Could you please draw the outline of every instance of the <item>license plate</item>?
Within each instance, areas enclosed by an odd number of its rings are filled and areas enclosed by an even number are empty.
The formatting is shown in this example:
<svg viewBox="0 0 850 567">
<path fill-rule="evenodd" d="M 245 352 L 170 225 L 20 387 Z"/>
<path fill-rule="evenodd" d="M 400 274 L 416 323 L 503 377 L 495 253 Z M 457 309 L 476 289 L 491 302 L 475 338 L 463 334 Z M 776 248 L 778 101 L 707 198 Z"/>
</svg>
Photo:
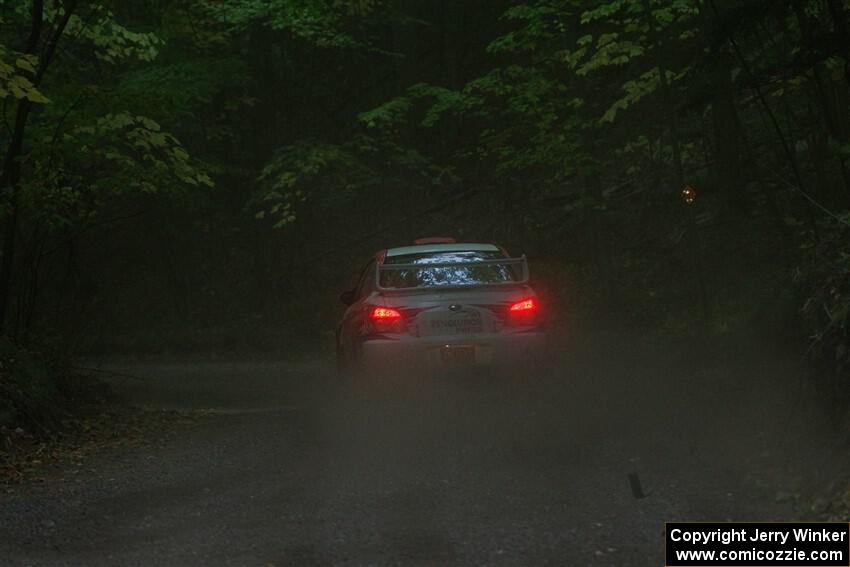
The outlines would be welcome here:
<svg viewBox="0 0 850 567">
<path fill-rule="evenodd" d="M 478 334 L 483 332 L 483 320 L 480 311 L 470 311 L 455 314 L 451 314 L 447 317 L 443 317 L 436 319 L 430 321 L 431 330 L 433 334 L 445 335 L 452 334 Z"/>
<path fill-rule="evenodd" d="M 474 346 L 468 345 L 464 345 L 462 346 L 446 346 L 441 348 L 441 359 L 443 363 L 453 365 L 470 365 L 475 363 L 475 351 Z"/>
</svg>

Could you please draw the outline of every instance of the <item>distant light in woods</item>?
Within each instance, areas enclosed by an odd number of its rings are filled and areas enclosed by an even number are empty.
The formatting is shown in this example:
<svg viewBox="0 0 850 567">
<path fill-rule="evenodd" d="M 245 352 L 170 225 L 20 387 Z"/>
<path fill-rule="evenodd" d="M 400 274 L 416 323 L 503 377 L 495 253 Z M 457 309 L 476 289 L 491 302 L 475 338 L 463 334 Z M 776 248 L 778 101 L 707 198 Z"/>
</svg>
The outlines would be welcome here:
<svg viewBox="0 0 850 567">
<path fill-rule="evenodd" d="M 688 185 L 682 189 L 681 194 L 681 199 L 685 204 L 690 205 L 694 203 L 697 197 L 697 193 L 696 189 Z"/>
</svg>

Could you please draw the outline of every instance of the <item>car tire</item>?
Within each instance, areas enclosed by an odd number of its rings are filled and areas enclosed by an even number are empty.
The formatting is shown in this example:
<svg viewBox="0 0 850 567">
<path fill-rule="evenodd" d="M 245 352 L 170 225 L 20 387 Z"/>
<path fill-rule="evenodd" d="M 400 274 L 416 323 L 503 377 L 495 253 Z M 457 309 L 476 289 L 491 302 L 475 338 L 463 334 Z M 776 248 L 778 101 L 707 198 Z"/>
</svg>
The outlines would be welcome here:
<svg viewBox="0 0 850 567">
<path fill-rule="evenodd" d="M 337 375 L 342 387 L 351 393 L 357 393 L 363 390 L 367 381 L 367 374 L 364 369 L 357 351 L 349 352 L 344 349 L 341 344 L 337 343 L 336 353 L 337 367 Z"/>
<path fill-rule="evenodd" d="M 347 370 L 348 366 L 346 359 L 345 354 L 341 346 L 337 340 L 335 351 L 335 356 L 336 370 L 337 376 L 343 376 Z"/>
</svg>

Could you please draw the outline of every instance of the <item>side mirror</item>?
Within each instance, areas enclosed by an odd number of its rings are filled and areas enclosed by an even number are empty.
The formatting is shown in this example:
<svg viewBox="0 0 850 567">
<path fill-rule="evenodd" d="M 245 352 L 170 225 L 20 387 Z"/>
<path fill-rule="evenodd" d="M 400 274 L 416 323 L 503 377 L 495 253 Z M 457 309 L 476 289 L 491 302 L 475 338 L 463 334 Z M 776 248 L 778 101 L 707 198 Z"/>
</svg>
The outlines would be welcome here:
<svg viewBox="0 0 850 567">
<path fill-rule="evenodd" d="M 354 290 L 348 290 L 340 294 L 339 298 L 342 303 L 349 306 L 355 303 L 356 299 Z"/>
</svg>

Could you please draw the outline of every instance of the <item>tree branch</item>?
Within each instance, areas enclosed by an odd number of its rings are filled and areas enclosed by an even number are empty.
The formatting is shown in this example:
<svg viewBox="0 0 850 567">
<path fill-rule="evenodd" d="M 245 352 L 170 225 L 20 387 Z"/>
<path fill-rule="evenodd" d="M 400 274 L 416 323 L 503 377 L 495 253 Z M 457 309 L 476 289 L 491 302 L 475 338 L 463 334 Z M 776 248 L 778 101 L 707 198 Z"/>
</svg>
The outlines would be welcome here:
<svg viewBox="0 0 850 567">
<path fill-rule="evenodd" d="M 64 12 L 54 31 L 48 41 L 36 72 L 33 83 L 37 87 L 40 83 L 55 54 L 58 43 L 73 13 L 77 6 L 77 0 L 68 0 L 63 4 Z"/>
</svg>

